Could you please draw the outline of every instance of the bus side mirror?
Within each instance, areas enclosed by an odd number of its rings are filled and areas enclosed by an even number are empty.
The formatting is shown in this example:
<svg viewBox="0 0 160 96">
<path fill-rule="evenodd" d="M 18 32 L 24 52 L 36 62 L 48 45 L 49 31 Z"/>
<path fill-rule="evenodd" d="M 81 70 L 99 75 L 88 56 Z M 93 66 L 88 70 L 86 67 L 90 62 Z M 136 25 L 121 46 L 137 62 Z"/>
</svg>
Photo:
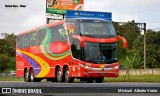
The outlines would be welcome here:
<svg viewBox="0 0 160 96">
<path fill-rule="evenodd" d="M 78 39 L 80 42 L 81 47 L 84 48 L 85 43 L 84 45 L 84 39 L 78 35 L 73 35 L 71 36 L 75 39 Z"/>
<path fill-rule="evenodd" d="M 117 36 L 117 39 L 119 39 L 123 41 L 123 47 L 126 48 L 127 48 L 127 42 L 125 38 L 121 36 Z"/>
</svg>

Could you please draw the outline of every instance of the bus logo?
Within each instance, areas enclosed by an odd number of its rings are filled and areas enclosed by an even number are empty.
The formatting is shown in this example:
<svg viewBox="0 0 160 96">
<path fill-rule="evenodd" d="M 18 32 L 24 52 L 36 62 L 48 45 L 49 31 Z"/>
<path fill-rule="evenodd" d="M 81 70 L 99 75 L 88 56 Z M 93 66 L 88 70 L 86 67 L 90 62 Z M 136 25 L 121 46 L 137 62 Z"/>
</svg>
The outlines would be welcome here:
<svg viewBox="0 0 160 96">
<path fill-rule="evenodd" d="M 75 12 L 74 15 L 78 16 L 78 12 Z"/>
</svg>

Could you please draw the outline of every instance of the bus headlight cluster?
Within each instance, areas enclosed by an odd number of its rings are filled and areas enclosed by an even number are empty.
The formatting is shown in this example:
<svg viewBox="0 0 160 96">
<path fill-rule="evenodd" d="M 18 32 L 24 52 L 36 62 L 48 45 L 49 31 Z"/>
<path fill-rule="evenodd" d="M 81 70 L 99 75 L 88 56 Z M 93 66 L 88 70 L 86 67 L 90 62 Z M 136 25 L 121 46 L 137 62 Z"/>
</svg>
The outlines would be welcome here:
<svg viewBox="0 0 160 96">
<path fill-rule="evenodd" d="M 87 69 L 92 69 L 92 67 L 90 66 L 84 65 L 79 63 L 79 66 Z"/>
</svg>

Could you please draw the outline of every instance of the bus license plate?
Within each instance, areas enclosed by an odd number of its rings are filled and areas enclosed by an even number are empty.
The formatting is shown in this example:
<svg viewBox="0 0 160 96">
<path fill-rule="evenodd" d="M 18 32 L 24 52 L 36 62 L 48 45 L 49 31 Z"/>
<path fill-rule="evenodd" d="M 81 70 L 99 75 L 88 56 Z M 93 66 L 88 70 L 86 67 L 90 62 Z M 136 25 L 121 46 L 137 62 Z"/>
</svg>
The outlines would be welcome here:
<svg viewBox="0 0 160 96">
<path fill-rule="evenodd" d="M 100 76 L 105 76 L 107 74 L 101 73 Z"/>
</svg>

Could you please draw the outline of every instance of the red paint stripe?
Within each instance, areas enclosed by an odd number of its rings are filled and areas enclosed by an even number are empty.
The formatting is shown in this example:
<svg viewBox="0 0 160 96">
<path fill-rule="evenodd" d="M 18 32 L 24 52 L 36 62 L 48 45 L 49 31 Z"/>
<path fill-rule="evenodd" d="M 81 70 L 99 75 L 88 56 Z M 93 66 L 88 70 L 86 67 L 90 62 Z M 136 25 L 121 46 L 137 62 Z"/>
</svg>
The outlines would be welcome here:
<svg viewBox="0 0 160 96">
<path fill-rule="evenodd" d="M 106 43 L 110 43 L 117 42 L 117 38 L 109 38 L 105 39 L 99 38 L 95 38 L 85 37 L 81 37 L 85 40 L 83 41 L 94 42 Z"/>
<path fill-rule="evenodd" d="M 80 42 L 83 48 L 84 42 L 85 41 L 91 42 L 104 43 L 110 43 L 117 42 L 117 38 L 116 37 L 114 38 L 103 38 L 105 39 L 101 38 L 95 38 L 85 37 L 77 35 L 72 35 L 73 38 L 80 40 Z"/>
</svg>

